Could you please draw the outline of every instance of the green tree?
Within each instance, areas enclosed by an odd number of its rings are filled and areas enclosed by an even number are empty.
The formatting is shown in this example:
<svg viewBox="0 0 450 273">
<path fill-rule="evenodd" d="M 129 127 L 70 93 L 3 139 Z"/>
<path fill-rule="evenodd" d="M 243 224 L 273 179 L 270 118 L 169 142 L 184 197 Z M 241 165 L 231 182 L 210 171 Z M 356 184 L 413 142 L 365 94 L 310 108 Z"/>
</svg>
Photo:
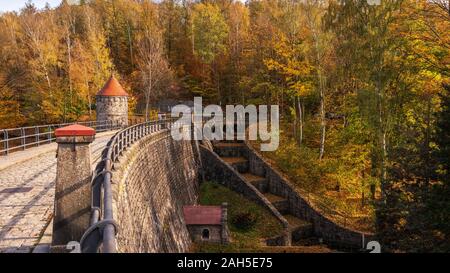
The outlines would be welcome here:
<svg viewBox="0 0 450 273">
<path fill-rule="evenodd" d="M 193 13 L 193 27 L 192 31 L 194 52 L 200 57 L 202 61 L 208 64 L 212 63 L 218 54 L 225 52 L 227 50 L 226 43 L 226 39 L 228 36 L 229 28 L 218 6 L 208 3 L 200 3 L 195 5 Z"/>
<path fill-rule="evenodd" d="M 222 14 L 220 9 L 217 5 L 208 3 L 199 3 L 194 6 L 192 17 L 192 42 L 195 55 L 198 56 L 203 63 L 211 66 L 211 82 L 216 84 L 215 85 L 216 94 L 209 94 L 208 97 L 215 97 L 220 103 L 223 98 L 221 92 L 221 84 L 220 74 L 218 73 L 220 64 L 217 58 L 217 56 L 226 52 L 227 46 L 226 40 L 228 36 L 229 28 Z"/>
</svg>

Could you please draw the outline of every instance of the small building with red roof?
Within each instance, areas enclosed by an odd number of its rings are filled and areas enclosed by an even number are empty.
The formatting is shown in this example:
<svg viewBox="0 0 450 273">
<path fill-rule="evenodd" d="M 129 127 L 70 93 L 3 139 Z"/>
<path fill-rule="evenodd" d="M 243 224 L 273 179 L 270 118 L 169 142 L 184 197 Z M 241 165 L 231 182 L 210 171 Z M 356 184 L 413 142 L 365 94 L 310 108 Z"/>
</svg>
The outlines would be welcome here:
<svg viewBox="0 0 450 273">
<path fill-rule="evenodd" d="M 229 243 L 229 233 L 227 225 L 227 204 L 225 203 L 220 206 L 184 206 L 183 209 L 185 223 L 193 241 L 196 242 L 225 243 Z"/>
<path fill-rule="evenodd" d="M 114 126 L 126 127 L 128 124 L 128 99 L 129 95 L 124 89 L 116 78 L 112 75 L 101 90 L 97 93 L 96 100 L 97 126 L 101 126 L 107 124 Z"/>
</svg>

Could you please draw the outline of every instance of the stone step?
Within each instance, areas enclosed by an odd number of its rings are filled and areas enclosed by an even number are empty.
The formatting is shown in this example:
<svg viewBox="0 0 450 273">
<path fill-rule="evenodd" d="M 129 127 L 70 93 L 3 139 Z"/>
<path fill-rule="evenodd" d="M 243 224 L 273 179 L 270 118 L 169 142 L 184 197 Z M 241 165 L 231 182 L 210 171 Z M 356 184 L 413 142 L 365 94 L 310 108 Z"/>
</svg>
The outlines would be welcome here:
<svg viewBox="0 0 450 273">
<path fill-rule="evenodd" d="M 244 144 L 239 142 L 219 142 L 214 145 L 216 147 L 225 147 L 223 148 L 229 147 L 233 147 L 237 148 L 244 147 Z"/>
<path fill-rule="evenodd" d="M 242 140 L 237 140 L 237 137 L 235 136 L 236 137 L 232 140 L 226 140 L 226 139 L 220 141 L 220 143 L 238 143 L 242 144 L 245 142 Z M 225 138 L 225 136 L 223 137 Z"/>
<path fill-rule="evenodd" d="M 219 156 L 224 157 L 243 157 L 244 145 L 244 143 L 240 142 L 220 142 L 216 144 L 214 144 L 214 150 Z"/>
<path fill-rule="evenodd" d="M 288 212 L 289 208 L 288 200 L 280 196 L 272 194 L 273 193 L 264 193 L 264 195 L 281 214 L 285 214 Z"/>
<path fill-rule="evenodd" d="M 303 239 L 295 240 L 292 241 L 292 246 L 311 246 L 320 245 L 324 246 L 325 245 L 319 238 L 312 236 L 308 237 Z"/>
<path fill-rule="evenodd" d="M 244 173 L 248 172 L 249 167 L 249 163 L 247 159 L 243 157 L 221 157 L 225 162 L 229 164 L 240 173 Z"/>
<path fill-rule="evenodd" d="M 324 245 L 317 244 L 311 245 L 307 244 L 309 245 L 304 245 L 282 246 L 265 246 L 261 248 L 262 253 L 263 252 L 270 253 L 337 253 L 336 251 L 329 248 Z"/>
<path fill-rule="evenodd" d="M 267 181 L 265 177 L 258 176 L 251 173 L 243 173 L 242 175 L 246 180 L 246 181 L 250 183 L 257 188 L 260 192 L 264 193 L 267 192 Z"/>
<path fill-rule="evenodd" d="M 303 239 L 308 238 L 313 235 L 313 229 L 312 224 L 297 217 L 293 215 L 289 214 L 284 214 L 283 217 L 288 221 L 289 225 L 289 229 L 291 230 L 292 236 L 292 241 L 298 241 Z"/>
</svg>

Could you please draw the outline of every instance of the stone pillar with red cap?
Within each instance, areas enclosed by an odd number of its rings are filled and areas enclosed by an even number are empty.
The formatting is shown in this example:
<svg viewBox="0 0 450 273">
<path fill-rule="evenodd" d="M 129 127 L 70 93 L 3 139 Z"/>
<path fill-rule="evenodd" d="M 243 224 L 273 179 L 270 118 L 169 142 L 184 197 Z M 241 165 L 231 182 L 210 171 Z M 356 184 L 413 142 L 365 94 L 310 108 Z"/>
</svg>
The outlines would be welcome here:
<svg viewBox="0 0 450 273">
<path fill-rule="evenodd" d="M 71 125 L 66 127 L 60 128 L 55 131 L 56 141 L 58 143 L 57 154 L 57 170 L 55 192 L 54 212 L 52 242 L 52 246 L 64 246 L 71 241 L 79 241 L 89 225 L 91 198 L 91 180 L 92 172 L 90 143 L 92 143 L 95 137 L 95 130 L 91 128 L 80 125 Z"/>
</svg>

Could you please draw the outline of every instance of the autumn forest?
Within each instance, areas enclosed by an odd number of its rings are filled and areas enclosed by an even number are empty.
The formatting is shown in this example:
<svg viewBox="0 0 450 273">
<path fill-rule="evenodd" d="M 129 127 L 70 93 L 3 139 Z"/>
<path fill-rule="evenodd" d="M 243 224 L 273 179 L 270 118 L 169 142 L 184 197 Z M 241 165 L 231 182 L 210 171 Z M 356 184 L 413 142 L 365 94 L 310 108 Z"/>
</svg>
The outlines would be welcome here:
<svg viewBox="0 0 450 273">
<path fill-rule="evenodd" d="M 0 128 L 95 119 L 95 96 L 112 73 L 130 94 L 130 113 L 149 115 L 160 100 L 191 100 L 195 96 L 202 96 L 205 103 L 226 104 L 276 104 L 280 106 L 281 125 L 279 150 L 264 154 L 273 165 L 284 173 L 325 213 L 344 226 L 376 233 L 387 250 L 404 252 L 450 251 L 450 107 L 450 2 L 445 0 L 381 0 L 380 6 L 364 0 L 208 0 L 201 1 L 187 0 L 136 1 L 128 0 L 85 0 L 75 4 L 64 1 L 56 8 L 37 9 L 30 1 L 21 11 L 0 13 Z"/>
</svg>

